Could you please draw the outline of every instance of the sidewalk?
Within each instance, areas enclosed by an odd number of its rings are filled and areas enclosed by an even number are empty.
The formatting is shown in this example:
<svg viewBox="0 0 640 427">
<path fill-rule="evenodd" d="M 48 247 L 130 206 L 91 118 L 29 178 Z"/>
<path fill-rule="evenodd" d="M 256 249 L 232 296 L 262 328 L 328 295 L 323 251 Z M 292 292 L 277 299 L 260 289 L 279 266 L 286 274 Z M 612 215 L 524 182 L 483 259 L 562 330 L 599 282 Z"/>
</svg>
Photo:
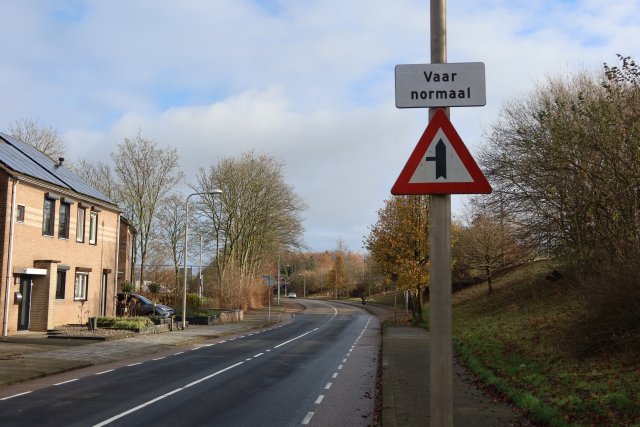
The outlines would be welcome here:
<svg viewBox="0 0 640 427">
<path fill-rule="evenodd" d="M 6 386 L 89 366 L 116 361 L 159 352 L 177 346 L 236 333 L 262 328 L 274 323 L 290 321 L 292 312 L 299 311 L 295 303 L 287 302 L 279 308 L 271 308 L 271 317 L 267 308 L 260 310 L 253 310 L 245 313 L 243 322 L 207 326 L 193 325 L 184 330 L 105 341 L 98 341 L 78 339 L 49 339 L 45 332 L 33 332 L 21 333 L 0 339 L 0 387 Z"/>
<path fill-rule="evenodd" d="M 429 332 L 423 329 L 414 327 L 388 326 L 383 331 L 382 380 L 383 385 L 382 422 L 383 427 L 429 426 Z M 503 402 L 495 402 L 479 390 L 473 383 L 474 376 L 458 363 L 454 361 L 454 377 L 453 416 L 454 426 L 473 427 L 531 426 L 530 422 L 514 411 L 511 405 Z"/>
</svg>

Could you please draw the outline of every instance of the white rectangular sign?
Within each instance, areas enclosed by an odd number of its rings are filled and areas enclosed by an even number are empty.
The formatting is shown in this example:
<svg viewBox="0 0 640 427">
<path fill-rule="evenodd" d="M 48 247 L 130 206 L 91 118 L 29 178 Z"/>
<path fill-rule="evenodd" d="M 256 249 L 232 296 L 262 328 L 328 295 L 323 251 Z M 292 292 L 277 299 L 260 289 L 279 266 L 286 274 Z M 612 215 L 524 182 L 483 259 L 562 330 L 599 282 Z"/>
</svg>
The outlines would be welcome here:
<svg viewBox="0 0 640 427">
<path fill-rule="evenodd" d="M 471 63 L 417 64 L 395 65 L 395 88 L 396 108 L 460 107 L 467 106 L 486 106 L 485 64 L 481 62 Z"/>
</svg>

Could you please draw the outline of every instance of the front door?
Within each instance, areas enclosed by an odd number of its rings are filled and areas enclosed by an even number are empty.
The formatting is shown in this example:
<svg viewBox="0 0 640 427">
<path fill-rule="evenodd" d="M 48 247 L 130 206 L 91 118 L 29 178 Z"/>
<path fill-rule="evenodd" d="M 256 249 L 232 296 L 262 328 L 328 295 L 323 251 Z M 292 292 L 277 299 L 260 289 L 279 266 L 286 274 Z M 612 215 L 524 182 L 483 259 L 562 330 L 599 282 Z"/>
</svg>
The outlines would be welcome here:
<svg viewBox="0 0 640 427">
<path fill-rule="evenodd" d="M 28 330 L 30 321 L 30 309 L 31 297 L 32 283 L 31 276 L 25 275 L 20 275 L 20 292 L 22 295 L 22 299 L 19 304 L 18 315 L 18 330 Z"/>
</svg>

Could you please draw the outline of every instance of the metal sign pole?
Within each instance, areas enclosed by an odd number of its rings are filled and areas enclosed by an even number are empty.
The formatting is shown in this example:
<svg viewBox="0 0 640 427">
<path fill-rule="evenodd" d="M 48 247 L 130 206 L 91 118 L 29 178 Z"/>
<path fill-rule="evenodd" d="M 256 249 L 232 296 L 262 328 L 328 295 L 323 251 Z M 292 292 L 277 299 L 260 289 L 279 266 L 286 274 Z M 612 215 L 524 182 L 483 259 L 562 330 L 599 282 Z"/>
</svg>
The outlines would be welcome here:
<svg viewBox="0 0 640 427">
<path fill-rule="evenodd" d="M 452 331 L 451 264 L 451 195 L 432 195 L 430 201 L 430 228 L 429 232 L 430 252 L 430 365 L 430 427 L 446 427 L 453 426 L 453 364 Z M 430 0 L 431 63 L 446 63 L 446 0 Z M 430 120 L 435 113 L 436 109 L 432 108 L 429 111 Z"/>
</svg>

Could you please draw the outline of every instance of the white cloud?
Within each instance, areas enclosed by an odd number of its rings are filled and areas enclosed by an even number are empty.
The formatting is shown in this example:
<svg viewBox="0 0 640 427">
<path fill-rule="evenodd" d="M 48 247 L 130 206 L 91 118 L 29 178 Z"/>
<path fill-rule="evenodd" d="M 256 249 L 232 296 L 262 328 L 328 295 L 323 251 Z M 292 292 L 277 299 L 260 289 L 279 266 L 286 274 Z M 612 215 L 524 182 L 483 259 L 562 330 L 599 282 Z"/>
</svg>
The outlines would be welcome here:
<svg viewBox="0 0 640 427">
<path fill-rule="evenodd" d="M 0 4 L 5 36 L 1 39 L 0 86 L 5 101 L 0 106 L 0 130 L 19 117 L 33 117 L 60 130 L 72 150 L 70 157 L 105 160 L 123 138 L 134 136 L 137 132 L 178 149 L 186 173 L 214 164 L 223 156 L 233 156 L 252 149 L 284 160 L 286 177 L 311 208 L 306 214 L 307 242 L 315 249 L 333 249 L 339 237 L 352 249 L 359 249 L 364 235 L 426 125 L 426 110 L 397 110 L 394 106 L 393 68 L 396 64 L 429 62 L 428 3 L 421 0 L 306 0 L 257 1 L 243 0 L 187 1 L 175 2 L 169 0 L 36 2 L 9 0 Z M 482 130 L 496 118 L 503 101 L 523 94 L 549 75 L 566 74 L 585 67 L 598 69 L 603 62 L 615 63 L 615 53 L 638 57 L 637 41 L 640 37 L 640 4 L 634 0 L 623 0 L 613 3 L 602 0 L 567 1 L 467 0 L 447 4 L 448 58 L 450 62 L 485 61 L 487 77 L 487 107 L 452 110 L 452 121 L 473 154 L 480 147 Z M 454 197 L 454 210 L 464 198 Z"/>
</svg>

